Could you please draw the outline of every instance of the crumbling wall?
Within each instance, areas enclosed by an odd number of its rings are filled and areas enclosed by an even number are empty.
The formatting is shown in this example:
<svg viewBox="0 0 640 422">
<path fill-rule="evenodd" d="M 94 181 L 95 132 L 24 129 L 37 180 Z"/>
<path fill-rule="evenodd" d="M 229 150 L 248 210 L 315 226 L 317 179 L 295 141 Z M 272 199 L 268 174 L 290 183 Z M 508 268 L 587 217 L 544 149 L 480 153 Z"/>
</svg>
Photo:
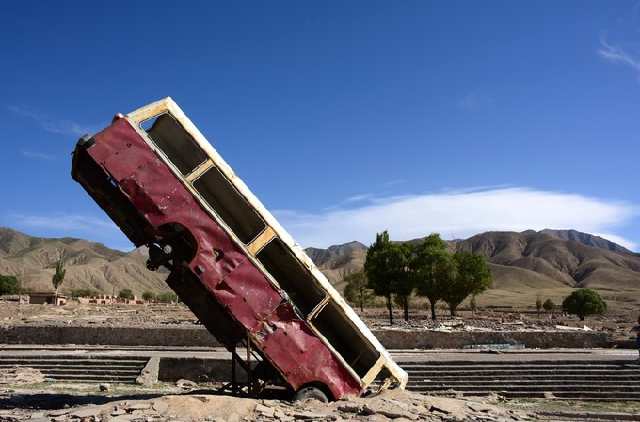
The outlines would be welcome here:
<svg viewBox="0 0 640 422">
<path fill-rule="evenodd" d="M 480 345 L 517 345 L 529 348 L 600 348 L 609 346 L 607 333 L 578 331 L 564 332 L 502 331 L 498 332 L 449 332 L 427 331 L 379 330 L 374 332 L 377 337 L 386 348 L 393 349 L 458 349 Z"/>
<path fill-rule="evenodd" d="M 0 326 L 0 344 L 40 344 L 44 345 L 59 344 L 141 346 L 217 347 L 221 346 L 211 334 L 202 327 L 161 327 L 154 328 L 98 326 L 57 326 L 35 325 L 15 325 L 11 326 Z M 373 331 L 376 336 L 387 349 L 458 349 L 475 345 L 502 344 L 520 345 L 529 348 L 581 348 L 608 347 L 612 345 L 606 333 L 598 332 L 537 332 L 515 331 L 493 332 L 458 332 L 414 331 L 385 329 Z"/>
</svg>

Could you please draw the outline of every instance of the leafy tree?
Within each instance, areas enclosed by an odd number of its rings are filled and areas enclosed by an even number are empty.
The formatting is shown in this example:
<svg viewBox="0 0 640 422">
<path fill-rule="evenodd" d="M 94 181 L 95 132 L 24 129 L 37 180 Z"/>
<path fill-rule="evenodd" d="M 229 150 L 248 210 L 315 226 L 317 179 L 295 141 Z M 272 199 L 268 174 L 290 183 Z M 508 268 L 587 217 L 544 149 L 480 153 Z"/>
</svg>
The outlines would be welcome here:
<svg viewBox="0 0 640 422">
<path fill-rule="evenodd" d="M 456 252 L 453 257 L 456 268 L 456 273 L 451 283 L 447 285 L 443 292 L 443 299 L 447 304 L 450 310 L 451 316 L 455 316 L 458 305 L 469 295 L 476 295 L 487 289 L 491 283 L 491 275 L 488 266 L 484 257 L 466 252 Z"/>
<path fill-rule="evenodd" d="M 174 303 L 178 302 L 178 298 L 176 294 L 172 292 L 163 292 L 165 293 L 161 293 L 156 296 L 156 300 L 162 303 Z"/>
<path fill-rule="evenodd" d="M 432 320 L 436 320 L 436 303 L 443 298 L 443 293 L 447 285 L 451 283 L 455 275 L 456 270 L 454 261 L 448 252 L 446 243 L 440 238 L 439 234 L 431 234 L 425 238 L 422 242 L 414 247 L 414 253 L 410 264 L 411 272 L 416 288 L 417 294 L 427 298 L 430 304 Z"/>
<path fill-rule="evenodd" d="M 71 291 L 71 295 L 73 298 L 82 297 L 94 297 L 99 295 L 100 293 L 96 290 L 84 288 L 79 288 L 81 289 L 74 289 Z"/>
<path fill-rule="evenodd" d="M 19 282 L 16 276 L 8 276 L 0 275 L 0 295 L 11 295 L 20 293 Z"/>
<path fill-rule="evenodd" d="M 153 292 L 149 291 L 146 291 L 142 293 L 142 299 L 146 301 L 152 301 L 155 299 L 155 295 Z"/>
<path fill-rule="evenodd" d="M 476 296 L 478 295 L 473 294 L 471 297 L 469 305 L 473 315 L 475 315 L 475 314 L 477 310 Z"/>
<path fill-rule="evenodd" d="M 538 318 L 540 317 L 540 313 L 543 306 L 542 300 L 540 296 L 538 295 L 536 298 L 535 306 L 536 308 Z"/>
<path fill-rule="evenodd" d="M 553 311 L 555 307 L 555 303 L 551 300 L 553 299 L 547 298 L 549 299 L 546 299 L 542 306 L 545 311 L 549 312 Z"/>
<path fill-rule="evenodd" d="M 63 283 L 66 272 L 66 269 L 64 268 L 65 262 L 65 254 L 63 249 L 59 254 L 59 258 L 56 262 L 55 271 L 52 277 L 52 283 L 55 290 L 55 296 L 57 300 L 59 287 Z"/>
<path fill-rule="evenodd" d="M 594 290 L 586 288 L 582 288 L 574 291 L 564 299 L 562 306 L 563 310 L 568 313 L 577 315 L 582 322 L 587 315 L 600 314 L 605 313 L 607 306 L 598 293 Z"/>
<path fill-rule="evenodd" d="M 118 297 L 122 299 L 127 299 L 131 300 L 134 299 L 134 295 L 131 289 L 123 289 L 119 291 Z"/>
<path fill-rule="evenodd" d="M 408 251 L 407 246 L 403 245 L 393 244 L 389 239 L 388 231 L 376 234 L 376 240 L 371 246 L 367 252 L 365 264 L 365 271 L 368 281 L 368 287 L 373 290 L 376 295 L 385 297 L 387 308 L 389 312 L 389 318 L 390 324 L 393 324 L 393 307 L 392 296 L 395 294 L 405 297 L 405 318 L 408 319 L 408 296 L 412 290 L 411 281 L 408 270 Z"/>
<path fill-rule="evenodd" d="M 364 272 L 358 272 L 347 275 L 344 279 L 347 283 L 344 290 L 344 297 L 350 302 L 357 304 L 361 311 L 363 311 L 364 306 L 370 304 L 373 298 L 373 293 L 368 287 L 368 281 Z"/>
<path fill-rule="evenodd" d="M 414 279 L 411 274 L 409 266 L 412 252 L 412 247 L 408 244 L 405 243 L 401 244 L 392 244 L 395 267 L 395 274 L 393 286 L 394 294 L 399 304 L 403 309 L 404 320 L 409 322 L 409 311 L 410 297 L 414 289 Z"/>
</svg>

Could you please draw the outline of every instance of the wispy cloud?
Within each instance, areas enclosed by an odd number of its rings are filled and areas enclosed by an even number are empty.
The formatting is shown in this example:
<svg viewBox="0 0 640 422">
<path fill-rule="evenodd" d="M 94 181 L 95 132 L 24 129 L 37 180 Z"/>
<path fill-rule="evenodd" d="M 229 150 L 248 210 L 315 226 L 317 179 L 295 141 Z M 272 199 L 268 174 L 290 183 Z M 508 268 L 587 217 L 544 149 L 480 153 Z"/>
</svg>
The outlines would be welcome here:
<svg viewBox="0 0 640 422">
<path fill-rule="evenodd" d="M 72 214 L 53 213 L 49 215 L 36 215 L 12 214 L 8 217 L 18 225 L 23 227 L 38 228 L 54 230 L 59 230 L 73 232 L 93 232 L 99 230 L 104 230 L 117 231 L 118 229 L 111 221 L 104 219 L 86 215 Z"/>
<path fill-rule="evenodd" d="M 74 237 L 102 243 L 112 248 L 127 251 L 133 249 L 133 246 L 116 225 L 106 218 L 83 214 L 53 212 L 46 215 L 14 213 L 7 213 L 0 216 L 0 223 L 32 235 L 48 237 Z"/>
<path fill-rule="evenodd" d="M 492 97 L 476 92 L 471 92 L 466 95 L 458 100 L 457 104 L 458 108 L 468 111 L 475 111 L 484 110 L 490 108 L 494 106 L 494 101 Z"/>
<path fill-rule="evenodd" d="M 351 196 L 347 198 L 342 202 L 346 203 L 349 203 L 362 202 L 367 200 L 375 196 L 371 193 L 363 193 L 365 194 L 360 194 Z"/>
<path fill-rule="evenodd" d="M 324 247 L 333 244 L 357 240 L 367 244 L 373 241 L 376 232 L 388 229 L 394 239 L 404 240 L 423 236 L 436 231 L 446 238 L 465 238 L 480 232 L 495 230 L 520 231 L 531 229 L 540 230 L 546 228 L 570 228 L 592 233 L 609 233 L 628 247 L 634 248 L 636 244 L 615 232 L 633 218 L 638 210 L 634 205 L 620 201 L 612 201 L 575 194 L 538 190 L 522 187 L 461 191 L 375 198 L 368 204 L 348 209 L 328 209 L 318 213 L 308 213 L 291 210 L 280 210 L 275 213 L 282 223 L 302 245 Z"/>
<path fill-rule="evenodd" d="M 390 187 L 405 183 L 406 183 L 406 179 L 394 179 L 386 182 L 381 186 L 386 187 Z"/>
<path fill-rule="evenodd" d="M 9 105 L 6 109 L 17 115 L 32 120 L 39 126 L 46 131 L 52 133 L 66 135 L 80 136 L 87 133 L 95 132 L 95 128 L 88 126 L 82 125 L 73 121 L 60 119 L 55 119 L 41 112 L 33 110 L 29 108 L 15 105 Z"/>
<path fill-rule="evenodd" d="M 608 43 L 604 34 L 600 38 L 600 47 L 597 51 L 598 55 L 604 59 L 612 63 L 625 65 L 631 67 L 636 72 L 640 74 L 640 59 L 622 48 L 622 47 L 614 45 Z"/>
<path fill-rule="evenodd" d="M 637 247 L 637 243 L 631 241 L 623 237 L 614 234 L 608 233 L 591 233 L 597 236 L 601 237 L 618 244 L 630 250 L 636 250 Z"/>
<path fill-rule="evenodd" d="M 25 157 L 31 159 L 50 161 L 55 159 L 56 157 L 53 155 L 35 151 L 27 150 L 21 150 L 21 154 Z"/>
</svg>

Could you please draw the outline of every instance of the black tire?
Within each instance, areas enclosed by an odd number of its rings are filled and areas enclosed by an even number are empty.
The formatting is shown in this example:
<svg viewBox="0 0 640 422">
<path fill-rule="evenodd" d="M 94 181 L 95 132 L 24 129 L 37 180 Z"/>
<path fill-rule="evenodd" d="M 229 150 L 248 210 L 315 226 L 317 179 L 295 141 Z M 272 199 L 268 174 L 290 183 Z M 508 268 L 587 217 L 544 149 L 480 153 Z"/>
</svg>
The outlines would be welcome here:
<svg viewBox="0 0 640 422">
<path fill-rule="evenodd" d="M 309 387 L 304 387 L 297 392 L 294 397 L 294 401 L 300 401 L 312 399 L 317 400 L 324 403 L 328 403 L 329 399 L 326 393 L 320 389 L 312 386 L 307 386 Z"/>
</svg>

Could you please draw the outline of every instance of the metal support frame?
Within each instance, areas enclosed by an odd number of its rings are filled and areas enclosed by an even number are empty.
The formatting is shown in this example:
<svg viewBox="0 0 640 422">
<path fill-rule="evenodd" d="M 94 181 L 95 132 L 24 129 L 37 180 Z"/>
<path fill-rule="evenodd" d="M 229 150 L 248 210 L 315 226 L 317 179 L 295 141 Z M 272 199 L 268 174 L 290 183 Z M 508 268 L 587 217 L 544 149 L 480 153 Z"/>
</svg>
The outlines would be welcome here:
<svg viewBox="0 0 640 422">
<path fill-rule="evenodd" d="M 218 391 L 225 392 L 229 392 L 234 395 L 244 397 L 254 397 L 260 393 L 261 388 L 257 388 L 259 379 L 254 373 L 254 369 L 252 366 L 252 359 L 256 364 L 261 361 L 261 357 L 255 353 L 249 336 L 247 335 L 246 344 L 240 344 L 246 347 L 246 360 L 239 355 L 236 344 L 231 349 L 231 381 L 223 385 Z M 238 381 L 238 373 L 237 369 L 238 365 L 247 375 L 247 380 L 246 384 Z"/>
</svg>

